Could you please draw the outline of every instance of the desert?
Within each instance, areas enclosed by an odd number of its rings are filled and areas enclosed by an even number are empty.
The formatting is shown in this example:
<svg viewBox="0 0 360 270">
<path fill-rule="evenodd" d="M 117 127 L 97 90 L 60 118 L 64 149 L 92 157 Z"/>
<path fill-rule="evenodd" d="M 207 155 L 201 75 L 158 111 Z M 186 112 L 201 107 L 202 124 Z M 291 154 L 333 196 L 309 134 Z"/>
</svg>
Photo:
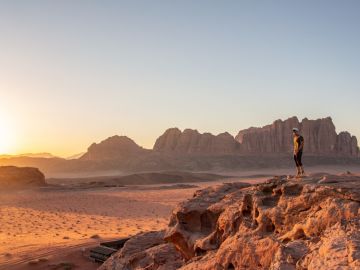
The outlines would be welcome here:
<svg viewBox="0 0 360 270">
<path fill-rule="evenodd" d="M 208 181 L 183 183 L 132 185 L 113 186 L 86 184 L 83 179 L 76 184 L 76 179 L 71 179 L 69 183 L 57 186 L 52 183 L 47 186 L 6 191 L 2 189 L 0 198 L 1 224 L 0 240 L 1 244 L 0 255 L 0 269 L 96 269 L 102 265 L 94 262 L 89 258 L 89 250 L 95 247 L 101 242 L 135 236 L 151 232 L 166 231 L 171 220 L 171 213 L 182 203 L 190 199 L 201 190 L 226 183 L 232 183 L 241 187 L 264 182 L 277 172 L 282 175 L 293 172 L 288 169 L 278 169 L 259 171 L 255 175 L 253 171 L 239 171 L 223 177 L 212 178 Z M 310 172 L 328 171 L 332 175 L 340 174 L 345 171 L 344 167 L 316 167 L 310 168 Z M 360 173 L 360 168 L 348 166 L 347 169 L 352 171 L 354 176 Z M 126 269 L 124 265 L 113 269 Z M 103 181 L 109 180 L 106 176 Z M 182 262 L 183 257 L 178 255 Z"/>
<path fill-rule="evenodd" d="M 360 105 L 360 15 L 360 1 L 303 0 L 299 1 L 198 1 L 127 0 L 87 1 L 0 0 L 0 270 L 360 270 Z"/>
</svg>

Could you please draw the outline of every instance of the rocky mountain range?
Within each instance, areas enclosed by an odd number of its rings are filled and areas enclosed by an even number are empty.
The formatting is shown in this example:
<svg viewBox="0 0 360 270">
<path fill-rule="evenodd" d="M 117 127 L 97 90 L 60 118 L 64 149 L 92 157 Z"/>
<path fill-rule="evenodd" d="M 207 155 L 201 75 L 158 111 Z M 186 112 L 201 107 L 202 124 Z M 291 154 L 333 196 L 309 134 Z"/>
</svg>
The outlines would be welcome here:
<svg viewBox="0 0 360 270">
<path fill-rule="evenodd" d="M 223 133 L 216 136 L 209 133 L 200 134 L 197 130 L 187 129 L 182 132 L 176 128 L 169 129 L 162 135 L 157 140 L 154 146 L 155 151 L 177 154 L 198 154 L 213 155 L 236 154 L 244 155 L 249 154 L 261 155 L 268 154 L 276 155 L 280 153 L 284 154 L 292 152 L 292 135 L 291 130 L 295 127 L 299 129 L 305 140 L 305 153 L 315 155 L 357 157 L 359 154 L 359 150 L 356 137 L 347 132 L 341 132 L 337 135 L 335 127 L 330 117 L 322 119 L 310 120 L 306 118 L 300 122 L 296 116 L 283 121 L 278 119 L 270 125 L 258 128 L 251 128 L 239 131 L 235 138 L 228 133 Z"/>
<path fill-rule="evenodd" d="M 70 172 L 108 171 L 112 170 L 138 172 L 143 171 L 174 170 L 203 171 L 214 170 L 277 167 L 284 167 L 292 165 L 291 153 L 292 149 L 292 127 L 299 128 L 305 140 L 305 153 L 304 158 L 307 165 L 332 164 L 360 164 L 360 153 L 356 137 L 347 132 L 337 133 L 333 122 L 330 117 L 322 119 L 310 120 L 306 118 L 300 122 L 296 116 L 285 120 L 277 120 L 270 125 L 262 127 L 240 130 L 235 137 L 226 132 L 216 135 L 209 133 L 200 133 L 196 130 L 190 129 L 181 130 L 177 128 L 171 128 L 167 130 L 156 140 L 153 149 L 145 149 L 136 144 L 133 140 L 125 136 L 112 136 L 98 143 L 93 143 L 82 156 L 76 159 L 67 160 L 61 158 L 21 157 L 14 157 L 0 158 L 0 165 L 30 166 L 39 168 L 47 174 Z"/>
</svg>

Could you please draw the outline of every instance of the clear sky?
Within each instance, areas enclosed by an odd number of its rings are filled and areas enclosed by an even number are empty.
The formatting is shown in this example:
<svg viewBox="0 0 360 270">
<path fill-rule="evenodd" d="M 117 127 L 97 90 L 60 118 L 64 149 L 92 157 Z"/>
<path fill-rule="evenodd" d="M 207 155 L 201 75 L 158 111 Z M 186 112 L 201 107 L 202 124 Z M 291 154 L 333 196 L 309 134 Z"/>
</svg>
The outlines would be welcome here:
<svg viewBox="0 0 360 270">
<path fill-rule="evenodd" d="M 146 148 L 151 148 L 156 138 L 168 127 L 194 128 L 216 134 L 226 130 L 234 135 L 241 129 L 251 126 L 262 126 L 280 118 L 284 119 L 293 116 L 313 118 L 332 116 L 338 131 L 347 130 L 360 137 L 360 1 L 210 1 L 146 1 L 93 1 L 67 0 L 57 1 L 1 0 L 0 8 L 0 152 L 51 152 L 57 155 L 65 156 L 85 151 L 88 145 L 115 134 L 127 135 Z"/>
</svg>

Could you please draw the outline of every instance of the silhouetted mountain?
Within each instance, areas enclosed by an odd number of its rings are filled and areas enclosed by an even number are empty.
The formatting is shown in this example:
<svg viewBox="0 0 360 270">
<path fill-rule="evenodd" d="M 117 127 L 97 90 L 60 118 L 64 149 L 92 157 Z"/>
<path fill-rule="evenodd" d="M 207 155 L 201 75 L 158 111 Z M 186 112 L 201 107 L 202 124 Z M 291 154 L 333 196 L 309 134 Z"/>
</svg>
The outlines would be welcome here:
<svg viewBox="0 0 360 270">
<path fill-rule="evenodd" d="M 115 136 L 110 137 L 103 141 L 98 144 L 94 143 L 89 147 L 87 151 L 84 155 L 79 158 L 82 160 L 93 160 L 97 161 L 125 159 L 130 157 L 144 154 L 150 152 L 139 146 L 131 139 L 125 136 L 119 136 L 115 135 Z"/>
<path fill-rule="evenodd" d="M 187 129 L 182 132 L 177 128 L 169 129 L 157 139 L 153 150 L 148 150 L 141 147 L 128 137 L 124 136 L 113 136 L 99 143 L 93 143 L 79 159 L 18 157 L 4 158 L 0 159 L 0 165 L 9 165 L 37 167 L 47 174 L 53 175 L 60 173 L 89 173 L 97 171 L 121 171 L 132 172 L 170 170 L 180 170 L 197 171 L 242 169 L 291 166 L 293 162 L 291 157 L 292 147 L 292 127 L 299 127 L 305 140 L 304 162 L 308 165 L 333 164 L 360 164 L 359 151 L 356 137 L 347 132 L 336 133 L 335 126 L 330 118 L 314 120 L 303 119 L 300 123 L 295 116 L 284 121 L 278 120 L 272 124 L 259 128 L 252 128 L 241 130 L 235 138 L 228 133 L 223 133 L 216 136 L 209 133 L 202 134 L 195 130 Z"/>
<path fill-rule="evenodd" d="M 186 129 L 182 132 L 177 128 L 173 128 L 166 130 L 164 134 L 159 137 L 156 141 L 154 146 L 154 150 L 156 151 L 179 154 L 207 154 L 211 155 L 234 154 L 238 153 L 240 149 L 240 144 L 235 140 L 233 136 L 226 132 L 220 134 L 216 136 L 209 133 L 200 134 L 197 130 Z"/>
</svg>

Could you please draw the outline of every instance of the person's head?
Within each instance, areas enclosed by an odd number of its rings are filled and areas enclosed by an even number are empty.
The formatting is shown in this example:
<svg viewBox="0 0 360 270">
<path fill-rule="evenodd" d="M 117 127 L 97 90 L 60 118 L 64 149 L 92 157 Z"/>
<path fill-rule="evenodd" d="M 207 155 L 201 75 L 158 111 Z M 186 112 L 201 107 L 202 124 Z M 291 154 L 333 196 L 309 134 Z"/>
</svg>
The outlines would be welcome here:
<svg viewBox="0 0 360 270">
<path fill-rule="evenodd" d="M 297 128 L 293 128 L 292 131 L 293 132 L 293 136 L 298 136 L 299 134 L 299 129 Z"/>
</svg>

